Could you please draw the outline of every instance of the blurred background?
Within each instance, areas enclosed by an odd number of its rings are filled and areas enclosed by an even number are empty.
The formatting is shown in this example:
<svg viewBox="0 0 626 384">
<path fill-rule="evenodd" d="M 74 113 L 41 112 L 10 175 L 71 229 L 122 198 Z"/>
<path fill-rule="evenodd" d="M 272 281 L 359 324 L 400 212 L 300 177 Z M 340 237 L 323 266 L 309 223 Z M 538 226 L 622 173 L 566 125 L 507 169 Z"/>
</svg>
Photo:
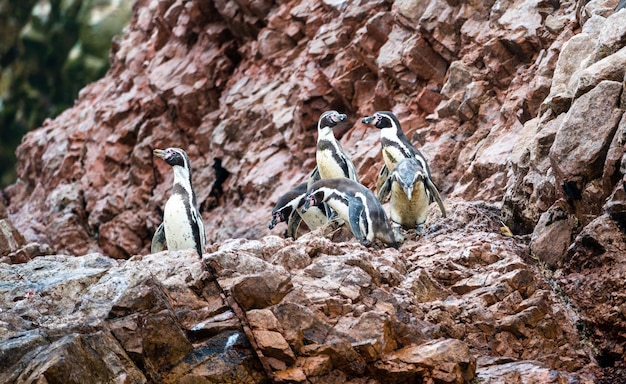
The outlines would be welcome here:
<svg viewBox="0 0 626 384">
<path fill-rule="evenodd" d="M 80 89 L 89 83 L 103 77 L 109 67 L 109 51 L 112 39 L 129 23 L 133 1 L 128 0 L 0 0 L 0 190 L 16 180 L 16 165 L 15 150 L 25 133 L 40 126 L 46 118 L 54 118 L 64 110 L 73 105 Z"/>
</svg>

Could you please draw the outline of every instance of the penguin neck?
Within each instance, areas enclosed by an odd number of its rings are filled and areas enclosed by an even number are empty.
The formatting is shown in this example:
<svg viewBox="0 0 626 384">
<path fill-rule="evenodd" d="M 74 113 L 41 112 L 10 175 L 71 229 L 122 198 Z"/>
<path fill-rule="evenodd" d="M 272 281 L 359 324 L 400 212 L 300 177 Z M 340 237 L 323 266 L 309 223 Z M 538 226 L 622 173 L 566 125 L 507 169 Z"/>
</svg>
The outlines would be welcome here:
<svg viewBox="0 0 626 384">
<path fill-rule="evenodd" d="M 192 207 L 196 207 L 196 199 L 194 191 L 192 187 L 191 178 L 191 171 L 181 166 L 173 166 L 174 174 L 174 183 L 173 181 L 174 186 L 178 185 L 188 192 L 190 200 L 189 202 Z"/>
<path fill-rule="evenodd" d="M 327 140 L 333 141 L 337 140 L 335 139 L 333 131 L 331 127 L 326 126 L 324 127 L 319 127 L 318 130 L 318 141 L 323 140 Z"/>
<path fill-rule="evenodd" d="M 395 127 L 389 127 L 385 128 L 381 128 L 381 138 L 385 138 L 389 139 L 393 141 L 397 141 L 398 140 L 394 138 L 399 138 L 406 137 L 402 130 Z"/>
</svg>

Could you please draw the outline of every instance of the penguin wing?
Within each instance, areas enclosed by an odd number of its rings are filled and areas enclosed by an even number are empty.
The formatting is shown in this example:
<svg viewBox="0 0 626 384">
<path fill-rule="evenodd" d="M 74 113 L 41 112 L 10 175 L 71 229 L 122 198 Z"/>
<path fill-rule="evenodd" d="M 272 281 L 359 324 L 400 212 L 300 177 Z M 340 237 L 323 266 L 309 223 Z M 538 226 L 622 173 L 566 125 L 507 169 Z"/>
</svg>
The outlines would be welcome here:
<svg viewBox="0 0 626 384">
<path fill-rule="evenodd" d="M 347 165 L 348 169 L 349 178 L 355 181 L 359 182 L 358 175 L 356 168 L 352 161 L 348 158 L 346 158 Z"/>
<path fill-rule="evenodd" d="M 321 177 L 319 171 L 318 166 L 316 165 L 309 178 L 307 185 L 307 189 L 309 189 L 314 182 L 321 180 Z"/>
<path fill-rule="evenodd" d="M 151 246 L 151 253 L 157 253 L 164 250 L 167 246 L 164 227 L 164 223 L 161 223 L 154 234 L 152 239 Z"/>
<path fill-rule="evenodd" d="M 200 258 L 202 258 L 206 241 L 206 236 L 204 230 L 204 226 L 202 220 L 202 218 L 197 210 L 198 209 L 192 209 L 191 214 L 191 221 L 193 237 L 196 244 L 196 249 L 198 254 Z"/>
<path fill-rule="evenodd" d="M 442 213 L 442 215 L 445 219 L 447 216 L 447 214 L 438 190 L 432 181 L 429 177 L 426 177 L 425 180 L 426 186 L 432 197 L 434 198 L 438 205 Z"/>
<path fill-rule="evenodd" d="M 389 172 L 388 168 L 384 164 L 383 167 L 379 173 L 377 181 L 377 197 L 380 203 L 384 203 L 391 190 L 392 181 Z"/>
<path fill-rule="evenodd" d="M 289 216 L 288 221 L 288 226 L 287 231 L 286 233 L 287 237 L 292 237 L 294 240 L 297 239 L 297 233 L 302 220 L 302 217 L 295 211 L 297 210 L 293 210 Z"/>
<path fill-rule="evenodd" d="M 349 210 L 349 222 L 351 229 L 357 240 L 361 241 L 366 238 L 361 231 L 360 224 L 360 220 L 364 210 L 364 206 L 361 200 L 354 197 L 350 199 L 348 208 Z"/>
</svg>

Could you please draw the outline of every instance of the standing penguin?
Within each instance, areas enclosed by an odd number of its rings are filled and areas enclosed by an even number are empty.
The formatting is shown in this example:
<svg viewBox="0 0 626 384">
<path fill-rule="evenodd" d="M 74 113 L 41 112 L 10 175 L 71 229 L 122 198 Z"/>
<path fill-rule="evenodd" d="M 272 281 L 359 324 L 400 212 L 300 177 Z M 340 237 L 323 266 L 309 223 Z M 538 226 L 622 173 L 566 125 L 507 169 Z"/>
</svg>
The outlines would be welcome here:
<svg viewBox="0 0 626 384">
<path fill-rule="evenodd" d="M 413 145 L 403 131 L 397 118 L 392 112 L 386 111 L 378 111 L 371 116 L 363 118 L 362 122 L 366 124 L 372 124 L 377 128 L 381 130 L 380 136 L 384 165 L 380 172 L 377 183 L 379 200 L 383 202 L 382 195 L 382 185 L 388 177 L 390 171 L 401 160 L 405 158 L 413 158 L 418 162 L 422 169 L 426 174 L 428 181 L 432 186 L 431 196 L 438 204 L 442 212 L 443 217 L 446 217 L 446 212 L 439 193 L 431 178 L 431 173 L 426 160 L 422 153 Z"/>
<path fill-rule="evenodd" d="M 436 199 L 445 217 L 445 210 L 442 203 L 436 188 L 428 176 L 427 172 L 415 158 L 403 158 L 394 167 L 391 172 L 382 185 L 380 195 L 384 199 L 391 192 L 390 207 L 390 217 L 392 221 L 393 232 L 397 241 L 402 242 L 404 238 L 400 231 L 400 227 L 410 228 L 415 229 L 417 233 L 421 232 L 424 223 L 427 217 L 429 204 L 432 198 Z"/>
<path fill-rule="evenodd" d="M 203 222 L 197 206 L 196 197 L 192 185 L 192 173 L 190 160 L 184 150 L 177 148 L 168 148 L 164 150 L 157 149 L 153 150 L 154 155 L 166 161 L 174 170 L 173 191 L 165 206 L 163 221 L 153 236 L 150 252 L 154 253 L 162 250 L 167 246 L 167 250 L 178 250 L 194 248 L 201 258 L 206 242 L 206 237 Z"/>
<path fill-rule="evenodd" d="M 313 207 L 304 213 L 301 212 L 299 208 L 304 204 L 304 199 L 307 193 L 307 183 L 305 182 L 286 193 L 278 200 L 272 212 L 272 219 L 269 224 L 269 229 L 273 229 L 277 223 L 287 221 L 288 226 L 286 236 L 296 239 L 299 226 L 303 219 L 310 230 L 315 230 L 328 222 L 328 214 L 325 204 L 318 207 Z"/>
<path fill-rule="evenodd" d="M 368 246 L 376 239 L 380 240 L 387 245 L 397 248 L 397 244 L 383 207 L 370 190 L 357 182 L 346 178 L 333 178 L 320 180 L 312 184 L 308 190 L 301 211 L 305 212 L 312 206 L 316 206 L 325 202 L 345 221 L 349 223 L 354 236 L 364 245 Z"/>
<path fill-rule="evenodd" d="M 345 120 L 347 116 L 336 111 L 332 110 L 323 113 L 318 122 L 318 134 L 316 156 L 317 169 L 322 179 L 344 177 L 358 182 L 358 175 L 354 165 L 339 143 L 334 136 L 333 129 L 339 122 Z"/>
</svg>

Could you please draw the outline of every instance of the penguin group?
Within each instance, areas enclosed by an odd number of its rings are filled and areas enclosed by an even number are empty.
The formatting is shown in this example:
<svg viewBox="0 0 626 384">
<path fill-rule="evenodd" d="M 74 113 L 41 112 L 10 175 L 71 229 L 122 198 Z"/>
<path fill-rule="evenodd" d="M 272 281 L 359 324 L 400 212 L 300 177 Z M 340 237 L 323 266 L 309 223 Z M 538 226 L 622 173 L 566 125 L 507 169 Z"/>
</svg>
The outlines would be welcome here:
<svg viewBox="0 0 626 384">
<path fill-rule="evenodd" d="M 354 164 L 334 135 L 334 128 L 347 119 L 345 114 L 332 110 L 323 113 L 318 120 L 317 129 L 316 165 L 309 178 L 281 196 L 272 211 L 269 229 L 273 229 L 279 222 L 287 222 L 286 237 L 297 238 L 302 221 L 312 231 L 334 220 L 347 223 L 352 233 L 361 244 L 370 247 L 377 239 L 385 245 L 397 248 L 405 240 L 400 228 L 415 230 L 418 234 L 422 231 L 431 201 L 437 202 L 444 218 L 446 211 L 437 188 L 433 182 L 426 159 L 404 134 L 396 117 L 392 112 L 380 111 L 371 116 L 363 118 L 361 122 L 379 128 L 383 163 L 377 182 L 377 195 L 359 182 L 358 173 Z M 154 149 L 153 154 L 172 167 L 174 174 L 172 192 L 165 205 L 163 212 L 163 220 L 152 238 L 151 253 L 167 250 L 195 249 L 201 257 L 206 244 L 206 236 L 192 183 L 192 169 L 190 159 L 184 150 L 179 148 Z M 389 196 L 389 220 L 383 205 Z"/>
<path fill-rule="evenodd" d="M 279 222 L 286 221 L 288 226 L 286 236 L 296 238 L 300 224 L 303 219 L 311 231 L 316 229 L 338 216 L 348 224 L 353 234 L 361 244 L 368 246 L 378 239 L 387 246 L 397 247 L 404 239 L 400 228 L 413 229 L 420 235 L 425 223 L 430 203 L 436 201 L 444 218 L 446 211 L 437 188 L 433 182 L 426 159 L 404 134 L 397 118 L 391 111 L 380 111 L 371 116 L 361 119 L 362 123 L 372 125 L 380 130 L 381 149 L 384 162 L 377 181 L 378 195 L 374 194 L 359 182 L 356 167 L 334 136 L 333 128 L 346 119 L 346 115 L 333 110 L 325 112 L 319 117 L 316 156 L 316 165 L 307 182 L 301 184 L 281 197 L 272 211 L 272 219 L 268 228 L 273 229 Z M 390 194 L 390 221 L 382 205 Z M 316 219 L 305 218 L 306 214 Z"/>
</svg>

